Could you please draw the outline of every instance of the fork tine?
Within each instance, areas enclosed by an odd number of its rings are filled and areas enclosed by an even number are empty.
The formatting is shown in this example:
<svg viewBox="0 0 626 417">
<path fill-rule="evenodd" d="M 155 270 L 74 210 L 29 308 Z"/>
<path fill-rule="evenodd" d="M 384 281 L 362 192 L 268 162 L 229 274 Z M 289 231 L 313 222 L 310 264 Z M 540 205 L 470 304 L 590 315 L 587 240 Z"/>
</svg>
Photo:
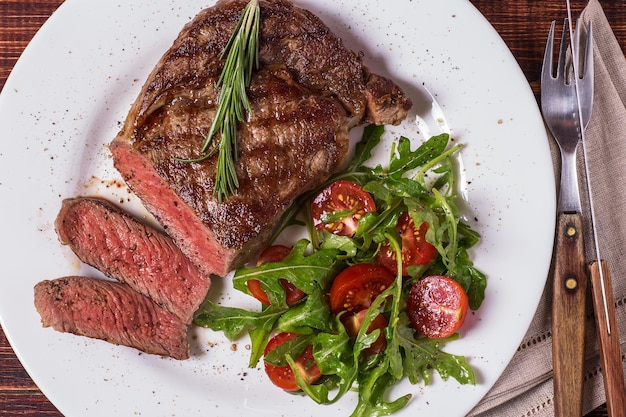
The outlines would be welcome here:
<svg viewBox="0 0 626 417">
<path fill-rule="evenodd" d="M 579 77 L 578 85 L 580 98 L 580 104 L 583 126 L 585 129 L 591 117 L 593 104 L 594 84 L 593 38 L 592 22 L 588 23 L 585 43 L 584 56 L 579 55 L 578 59 Z M 581 39 L 584 26 L 581 19 L 577 20 L 575 38 L 580 52 Z"/>
<path fill-rule="evenodd" d="M 592 22 L 590 21 L 588 25 L 587 32 L 587 36 L 585 49 L 584 72 L 585 77 L 589 76 L 593 80 L 594 72 L 593 47 L 593 33 Z"/>
<path fill-rule="evenodd" d="M 557 71 L 556 76 L 557 78 L 562 77 L 567 81 L 567 52 L 569 44 L 568 43 L 568 33 L 569 19 L 565 17 L 564 23 L 560 45 L 560 49 L 559 53 Z"/>
<path fill-rule="evenodd" d="M 553 55 L 554 39 L 555 21 L 552 21 L 547 40 L 544 55 L 542 70 L 542 77 L 541 75 L 542 82 L 546 82 L 549 78 L 553 78 Z"/>
<path fill-rule="evenodd" d="M 593 46 L 592 41 L 593 37 L 592 30 L 592 22 L 589 20 L 587 31 L 587 35 L 585 41 L 584 51 L 585 53 L 584 57 L 579 56 L 579 70 L 580 78 L 583 78 L 586 74 L 593 75 Z M 575 31 L 575 42 L 580 52 L 581 42 L 582 34 L 584 25 L 581 18 L 578 18 Z"/>
</svg>

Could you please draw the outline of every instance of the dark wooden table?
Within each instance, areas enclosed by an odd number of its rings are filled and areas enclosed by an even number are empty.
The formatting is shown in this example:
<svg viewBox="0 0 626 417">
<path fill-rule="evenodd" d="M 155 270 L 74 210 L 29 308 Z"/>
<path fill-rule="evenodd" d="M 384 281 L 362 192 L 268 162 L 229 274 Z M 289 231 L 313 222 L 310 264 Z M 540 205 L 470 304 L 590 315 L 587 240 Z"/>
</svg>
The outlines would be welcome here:
<svg viewBox="0 0 626 417">
<path fill-rule="evenodd" d="M 539 93 L 539 81 L 542 55 L 546 36 L 550 21 L 563 18 L 565 11 L 565 0 L 470 0 L 487 18 L 500 34 L 514 54 L 536 95 Z M 2 0 L 0 4 L 0 89 L 4 86 L 5 81 L 18 58 L 34 34 L 63 1 L 59 0 Z M 59 412 L 38 389 L 23 368 L 10 346 L 5 335 L 0 328 L 0 416 L 30 415 L 35 416 L 60 416 Z M 601 0 L 602 5 L 616 35 L 622 46 L 622 50 L 626 50 L 626 2 L 610 0 Z M 602 406 L 586 416 L 588 417 L 608 416 L 606 408 Z M 585 3 L 579 0 L 572 0 L 574 14 L 580 13 Z"/>
</svg>

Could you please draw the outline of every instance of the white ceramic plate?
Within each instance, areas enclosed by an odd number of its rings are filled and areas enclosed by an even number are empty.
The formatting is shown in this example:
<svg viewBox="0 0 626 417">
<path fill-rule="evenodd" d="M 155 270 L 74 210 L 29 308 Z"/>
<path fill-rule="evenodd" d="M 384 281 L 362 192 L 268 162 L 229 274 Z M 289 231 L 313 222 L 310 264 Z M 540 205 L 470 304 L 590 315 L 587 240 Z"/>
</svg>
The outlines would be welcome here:
<svg viewBox="0 0 626 417">
<path fill-rule="evenodd" d="M 186 22 L 213 1 L 136 0 L 132 1 L 67 0 L 33 39 L 8 80 L 0 98 L 0 125 L 3 133 L 0 145 L 1 244 L 0 309 L 1 323 L 15 351 L 37 385 L 66 416 L 242 416 L 348 416 L 356 403 L 353 394 L 334 406 L 320 406 L 303 397 L 286 394 L 267 383 L 262 369 L 247 369 L 246 340 L 229 343 L 221 335 L 197 329 L 192 359 L 177 361 L 139 353 L 135 350 L 42 328 L 33 304 L 33 287 L 38 281 L 75 273 L 97 274 L 81 265 L 67 249 L 59 245 L 52 225 L 63 197 L 97 193 L 125 203 L 125 207 L 142 211 L 114 172 L 106 145 L 115 135 L 149 71 Z M 374 71 L 394 77 L 416 99 L 417 109 L 422 105 L 419 92 L 423 84 L 437 96 L 455 139 L 467 145 L 461 156 L 467 216 L 484 240 L 473 252 L 475 262 L 489 277 L 486 303 L 464 326 L 461 340 L 448 345 L 447 351 L 466 355 L 478 374 L 476 386 L 459 386 L 454 380 L 443 382 L 436 378 L 429 387 L 402 385 L 396 394 L 415 393 L 413 402 L 399 415 L 464 416 L 497 380 L 523 337 L 541 294 L 549 266 L 554 226 L 554 181 L 546 134 L 535 101 L 525 78 L 500 37 L 468 1 L 460 0 L 377 0 L 296 0 L 297 4 L 316 12 L 351 48 L 364 51 L 366 62 Z M 217 282 L 213 291 L 228 303 L 236 301 L 227 284 Z M 391 130 L 416 137 L 416 125 Z"/>
</svg>

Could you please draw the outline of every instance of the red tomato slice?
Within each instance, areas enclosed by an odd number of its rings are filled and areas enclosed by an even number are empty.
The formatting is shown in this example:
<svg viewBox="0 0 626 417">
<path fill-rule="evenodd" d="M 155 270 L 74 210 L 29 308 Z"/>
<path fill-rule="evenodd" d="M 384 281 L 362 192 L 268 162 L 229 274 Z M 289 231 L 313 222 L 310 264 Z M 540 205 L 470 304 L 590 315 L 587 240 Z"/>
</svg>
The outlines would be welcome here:
<svg viewBox="0 0 626 417">
<path fill-rule="evenodd" d="M 413 327 L 420 333 L 430 338 L 445 338 L 455 333 L 463 323 L 468 309 L 468 297 L 459 283 L 447 276 L 430 276 L 422 279 L 414 284 L 409 293 L 406 310 Z"/>
<path fill-rule="evenodd" d="M 278 262 L 283 260 L 288 256 L 292 249 L 289 247 L 282 245 L 273 245 L 264 249 L 260 254 L 257 261 L 257 265 L 269 262 Z"/>
<path fill-rule="evenodd" d="M 330 304 L 332 312 L 336 314 L 342 311 L 347 311 L 348 314 L 352 314 L 368 308 L 371 305 L 375 298 L 393 283 L 395 278 L 386 268 L 378 265 L 365 263 L 351 266 L 340 272 L 334 280 L 331 286 L 330 293 Z"/>
<path fill-rule="evenodd" d="M 413 220 L 406 211 L 400 217 L 397 224 L 396 229 L 401 236 L 402 240 L 401 254 L 402 258 L 402 275 L 407 276 L 407 266 L 424 265 L 435 259 L 438 253 L 436 248 L 433 245 L 426 241 L 425 236 L 428 229 L 428 223 L 424 222 L 417 229 Z M 397 274 L 397 269 L 396 254 L 389 244 L 385 244 L 381 249 L 377 257 L 379 263 L 389 269 L 392 273 Z"/>
<path fill-rule="evenodd" d="M 358 222 L 366 213 L 375 211 L 376 207 L 373 198 L 359 185 L 350 181 L 341 180 L 333 183 L 324 189 L 316 196 L 311 205 L 311 213 L 315 228 L 320 231 L 325 229 L 334 234 L 344 236 L 353 236 L 358 226 Z M 325 217 L 332 216 L 341 216 L 340 219 L 333 218 L 333 220 L 325 221 Z M 345 216 L 341 214 L 345 212 Z"/>
<path fill-rule="evenodd" d="M 386 338 L 383 332 L 388 325 L 388 321 L 384 315 L 380 314 L 374 318 L 367 330 L 367 335 L 377 329 L 380 329 L 380 335 L 369 347 L 362 351 L 363 354 L 368 355 L 379 353 L 385 349 L 386 345 Z M 360 310 L 358 313 L 351 315 L 347 320 L 343 321 L 349 336 L 356 337 L 362 325 L 362 322 L 367 310 Z"/>
<path fill-rule="evenodd" d="M 279 262 L 288 256 L 291 251 L 291 248 L 281 245 L 273 245 L 262 251 L 258 258 L 257 265 L 269 262 Z M 285 279 L 281 279 L 280 282 L 285 290 L 286 296 L 286 301 L 287 305 L 292 305 L 304 297 L 306 294 L 290 282 Z M 253 279 L 246 282 L 248 289 L 252 295 L 264 305 L 270 305 L 269 298 L 263 289 L 259 280 L 255 280 Z"/>
<path fill-rule="evenodd" d="M 277 366 L 264 361 L 265 370 L 272 383 L 277 386 L 287 391 L 297 391 L 300 389 L 297 384 L 293 370 L 289 365 L 283 366 Z M 306 348 L 294 361 L 297 369 L 301 376 L 311 385 L 321 377 L 321 372 L 313 357 L 313 345 Z M 286 342 L 295 338 L 299 334 L 283 332 L 278 334 L 268 341 L 263 356 L 267 356 L 269 352 Z"/>
</svg>

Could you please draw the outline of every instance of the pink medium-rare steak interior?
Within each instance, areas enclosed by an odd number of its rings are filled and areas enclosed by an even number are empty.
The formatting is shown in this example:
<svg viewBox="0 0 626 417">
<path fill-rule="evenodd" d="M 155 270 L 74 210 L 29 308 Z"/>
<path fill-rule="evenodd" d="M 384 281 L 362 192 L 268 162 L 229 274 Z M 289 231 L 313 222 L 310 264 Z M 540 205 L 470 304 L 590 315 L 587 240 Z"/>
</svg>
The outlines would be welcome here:
<svg viewBox="0 0 626 417">
<path fill-rule="evenodd" d="M 319 18 L 285 0 L 261 1 L 260 68 L 255 72 L 248 92 L 252 108 L 248 121 L 239 125 L 237 172 L 240 185 L 235 195 L 220 203 L 213 191 L 217 156 L 191 163 L 178 160 L 197 158 L 213 119 L 219 90 L 216 85 L 223 66 L 220 55 L 247 0 L 222 1 L 198 14 L 182 31 L 151 73 L 131 109 L 122 129 L 110 146 L 116 167 L 128 184 L 186 255 L 208 274 L 226 275 L 230 270 L 243 264 L 263 248 L 280 217 L 297 196 L 320 185 L 344 164 L 349 150 L 348 133 L 350 128 L 363 123 L 396 124 L 405 118 L 412 103 L 394 82 L 370 72 L 363 63 L 361 55 L 347 49 Z"/>
<path fill-rule="evenodd" d="M 177 359 L 185 359 L 189 357 L 189 344 L 187 338 L 187 325 L 178 317 L 159 306 L 150 299 L 138 293 L 126 285 L 120 283 L 78 276 L 72 276 L 39 282 L 34 289 L 34 300 L 35 306 L 40 315 L 43 327 L 51 327 L 58 331 L 77 334 L 139 349 L 147 353 L 170 356 Z"/>
<path fill-rule="evenodd" d="M 80 260 L 94 267 L 109 276 L 125 283 L 135 290 L 151 298 L 157 303 L 181 318 L 186 323 L 190 323 L 196 310 L 205 298 L 210 286 L 210 278 L 202 273 L 179 249 L 168 236 L 141 222 L 110 202 L 100 198 L 79 197 L 64 200 L 55 222 L 55 228 L 61 242 L 69 246 Z"/>
</svg>

